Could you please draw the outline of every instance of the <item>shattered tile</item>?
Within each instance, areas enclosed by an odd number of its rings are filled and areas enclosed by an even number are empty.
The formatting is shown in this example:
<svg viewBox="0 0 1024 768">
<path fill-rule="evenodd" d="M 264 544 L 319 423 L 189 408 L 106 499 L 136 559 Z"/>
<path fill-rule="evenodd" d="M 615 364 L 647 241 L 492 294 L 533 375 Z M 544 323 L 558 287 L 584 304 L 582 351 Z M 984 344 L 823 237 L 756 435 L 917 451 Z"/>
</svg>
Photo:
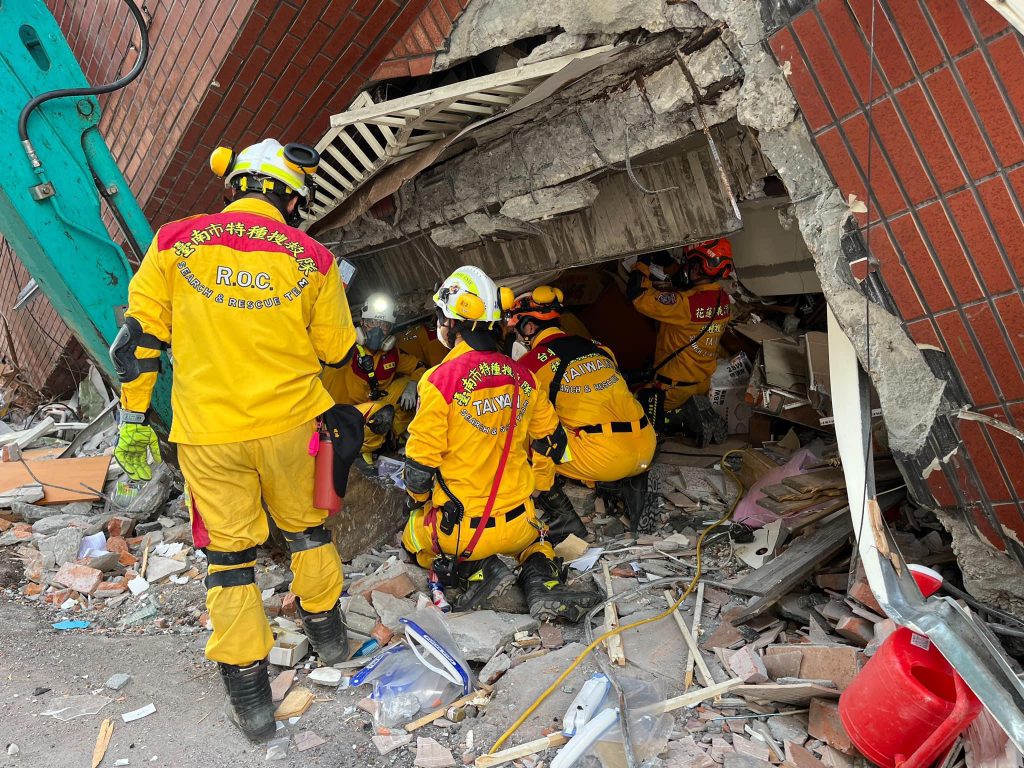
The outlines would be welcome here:
<svg viewBox="0 0 1024 768">
<path fill-rule="evenodd" d="M 381 756 L 386 755 L 393 751 L 411 743 L 413 738 L 413 734 L 401 733 L 385 735 L 375 735 L 371 737 L 371 740 Z"/>
<path fill-rule="evenodd" d="M 418 737 L 416 756 L 413 764 L 418 768 L 449 768 L 456 765 L 452 752 L 431 738 Z"/>
</svg>

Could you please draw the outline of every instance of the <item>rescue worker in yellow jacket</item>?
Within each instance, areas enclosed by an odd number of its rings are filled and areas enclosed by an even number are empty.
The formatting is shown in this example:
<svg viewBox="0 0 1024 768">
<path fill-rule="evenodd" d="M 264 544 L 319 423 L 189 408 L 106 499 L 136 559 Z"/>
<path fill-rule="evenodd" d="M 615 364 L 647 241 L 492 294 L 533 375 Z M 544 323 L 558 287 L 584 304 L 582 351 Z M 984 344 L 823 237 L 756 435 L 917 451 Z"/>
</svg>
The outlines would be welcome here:
<svg viewBox="0 0 1024 768">
<path fill-rule="evenodd" d="M 373 454 L 381 449 L 387 439 L 395 444 L 408 427 L 416 407 L 416 383 L 426 369 L 416 358 L 402 353 L 396 345 L 396 339 L 392 332 L 395 323 L 396 313 L 393 299 L 384 293 L 374 293 L 367 298 L 362 308 L 355 350 L 351 360 L 341 367 L 326 366 L 322 377 L 325 386 L 337 403 L 354 405 L 363 414 L 365 425 L 362 458 L 356 465 L 363 471 L 370 472 L 374 467 Z"/>
<path fill-rule="evenodd" d="M 509 324 L 520 342 L 531 350 L 519 360 L 535 377 L 539 388 L 546 391 L 567 434 L 572 461 L 556 466 L 557 479 L 550 489 L 543 488 L 537 500 L 550 530 L 549 537 L 556 544 L 572 533 L 584 539 L 587 533 L 562 486 L 562 478 L 571 478 L 592 486 L 598 484 L 623 500 L 635 533 L 653 533 L 654 521 L 651 507 L 646 503 L 647 471 L 656 449 L 657 437 L 642 408 L 618 369 L 612 351 L 593 341 L 562 331 L 563 294 L 559 289 L 544 285 L 518 298 L 509 314 Z"/>
<path fill-rule="evenodd" d="M 399 340 L 399 348 L 403 356 L 407 355 L 419 361 L 425 369 L 438 365 L 444 358 L 448 351 L 438 338 L 436 328 L 433 323 L 422 322 L 406 329 Z"/>
<path fill-rule="evenodd" d="M 573 590 L 565 586 L 564 575 L 538 521 L 531 496 L 535 489 L 535 468 L 529 463 L 532 450 L 535 467 L 546 466 L 549 485 L 553 463 L 568 460 L 567 438 L 546 395 L 529 370 L 498 350 L 504 311 L 512 304 L 509 289 L 499 290 L 482 269 L 464 265 L 444 281 L 433 298 L 438 310 L 438 336 L 450 351 L 441 364 L 429 370 L 419 383 L 419 407 L 409 430 L 403 479 L 416 504 L 403 534 L 403 545 L 423 568 L 432 568 L 444 584 L 466 589 L 455 608 L 469 610 L 510 588 L 516 576 L 498 555 L 515 558 L 521 566 L 520 579 L 532 615 L 539 620 L 565 619 L 577 622 L 599 599 L 595 594 Z"/>
<path fill-rule="evenodd" d="M 727 424 L 714 410 L 706 396 L 717 364 L 720 339 L 727 326 L 730 313 L 730 300 L 719 281 L 730 277 L 733 267 L 732 248 L 727 238 L 702 242 L 688 247 L 669 284 L 654 285 L 651 278 L 651 265 L 677 267 L 673 259 L 665 252 L 641 255 L 632 268 L 626 294 L 639 312 L 658 321 L 652 387 L 665 391 L 664 409 L 668 426 L 686 429 L 702 448 L 711 442 L 720 443 L 727 438 Z"/>
<path fill-rule="evenodd" d="M 251 740 L 263 740 L 276 732 L 266 658 L 274 642 L 254 575 L 256 548 L 269 537 L 263 501 L 291 548 L 292 585 L 306 633 L 323 664 L 332 664 L 347 658 L 348 645 L 338 605 L 343 582 L 340 557 L 323 525 L 327 512 L 313 507 L 314 460 L 307 452 L 319 417 L 334 406 L 319 378 L 322 363 L 340 364 L 350 356 L 356 335 L 333 254 L 295 226 L 311 195 L 309 183 L 320 157 L 311 147 L 267 139 L 238 153 L 219 147 L 211 157 L 211 167 L 234 190 L 235 198 L 222 212 L 192 217 L 161 226 L 130 286 L 125 322 L 109 351 L 122 385 L 119 435 L 114 456 L 133 480 L 151 479 L 147 450 L 158 458 L 157 440 L 147 414 L 160 365 L 161 349 L 173 347 L 174 367 L 170 440 L 178 444 L 178 457 L 189 495 L 194 544 L 205 552 L 208 563 L 206 604 L 214 630 L 206 645 L 206 657 L 217 662 L 228 693 L 228 715 Z"/>
</svg>

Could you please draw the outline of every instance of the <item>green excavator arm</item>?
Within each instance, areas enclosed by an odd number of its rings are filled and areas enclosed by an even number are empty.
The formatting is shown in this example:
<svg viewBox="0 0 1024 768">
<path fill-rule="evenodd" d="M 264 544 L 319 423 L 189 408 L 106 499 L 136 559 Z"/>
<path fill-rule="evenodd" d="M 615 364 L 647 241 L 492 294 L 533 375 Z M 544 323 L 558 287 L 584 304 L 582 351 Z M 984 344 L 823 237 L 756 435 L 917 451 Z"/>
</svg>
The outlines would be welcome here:
<svg viewBox="0 0 1024 768">
<path fill-rule="evenodd" d="M 0 1 L 0 155 L 3 161 L 0 176 L 0 231 L 85 350 L 110 381 L 117 381 L 107 351 L 118 330 L 133 270 L 124 250 L 113 239 L 101 216 L 104 199 L 127 247 L 141 258 L 154 233 L 98 130 L 101 109 L 95 96 L 64 96 L 45 101 L 29 114 L 26 126 L 31 143 L 26 147 L 19 131 L 19 115 L 32 98 L 60 89 L 86 89 L 89 85 L 63 34 L 42 0 Z M 171 422 L 169 365 L 166 359 L 153 399 L 153 410 L 165 426 Z"/>
</svg>

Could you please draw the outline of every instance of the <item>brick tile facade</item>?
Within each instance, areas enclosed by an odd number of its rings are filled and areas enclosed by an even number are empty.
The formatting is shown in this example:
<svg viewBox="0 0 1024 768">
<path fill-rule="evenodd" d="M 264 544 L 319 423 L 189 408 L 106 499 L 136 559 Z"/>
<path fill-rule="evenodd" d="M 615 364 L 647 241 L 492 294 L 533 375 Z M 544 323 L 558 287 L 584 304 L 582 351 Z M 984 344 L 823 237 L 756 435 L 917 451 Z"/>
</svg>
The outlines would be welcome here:
<svg viewBox="0 0 1024 768">
<path fill-rule="evenodd" d="M 857 215 L 862 232 L 911 335 L 920 344 L 939 347 L 952 359 L 976 409 L 1020 429 L 1024 426 L 1024 307 L 1020 294 L 1024 269 L 1024 128 L 1021 115 L 1024 111 L 1024 49 L 1021 38 L 985 0 L 819 0 L 772 36 L 770 44 L 778 60 L 791 64 L 790 80 L 810 132 L 843 195 L 853 194 L 868 204 L 868 214 Z M 937 505 L 972 509 L 970 521 L 987 542 L 1024 560 L 1024 453 L 1019 442 L 1000 430 L 962 419 L 957 427 L 964 446 L 961 455 L 927 479 Z"/>
</svg>

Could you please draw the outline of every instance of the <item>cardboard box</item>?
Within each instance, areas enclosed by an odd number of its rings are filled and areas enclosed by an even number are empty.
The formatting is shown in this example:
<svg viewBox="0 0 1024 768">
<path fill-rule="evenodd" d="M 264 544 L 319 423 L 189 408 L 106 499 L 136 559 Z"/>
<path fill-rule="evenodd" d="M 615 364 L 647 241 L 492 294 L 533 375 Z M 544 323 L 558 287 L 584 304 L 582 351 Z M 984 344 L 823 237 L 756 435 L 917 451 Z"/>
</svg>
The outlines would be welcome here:
<svg viewBox="0 0 1024 768">
<path fill-rule="evenodd" d="M 279 632 L 275 639 L 275 643 L 269 654 L 269 663 L 284 667 L 292 667 L 309 653 L 309 643 L 306 636 L 298 633 L 286 632 Z"/>
<path fill-rule="evenodd" d="M 718 414 L 728 421 L 728 433 L 732 435 L 749 433 L 749 422 L 752 411 L 751 407 L 746 401 L 746 386 L 732 386 L 723 388 L 712 387 L 708 393 L 709 400 Z"/>
<path fill-rule="evenodd" d="M 828 346 L 828 334 L 823 332 L 808 332 L 805 337 L 807 372 L 807 385 L 808 397 L 812 407 L 831 416 L 832 411 L 830 387 L 830 376 Z"/>
<path fill-rule="evenodd" d="M 807 357 L 803 339 L 795 340 L 783 338 L 766 340 L 762 343 L 762 352 L 766 383 L 771 386 L 792 392 L 798 396 L 807 393 Z"/>
</svg>

